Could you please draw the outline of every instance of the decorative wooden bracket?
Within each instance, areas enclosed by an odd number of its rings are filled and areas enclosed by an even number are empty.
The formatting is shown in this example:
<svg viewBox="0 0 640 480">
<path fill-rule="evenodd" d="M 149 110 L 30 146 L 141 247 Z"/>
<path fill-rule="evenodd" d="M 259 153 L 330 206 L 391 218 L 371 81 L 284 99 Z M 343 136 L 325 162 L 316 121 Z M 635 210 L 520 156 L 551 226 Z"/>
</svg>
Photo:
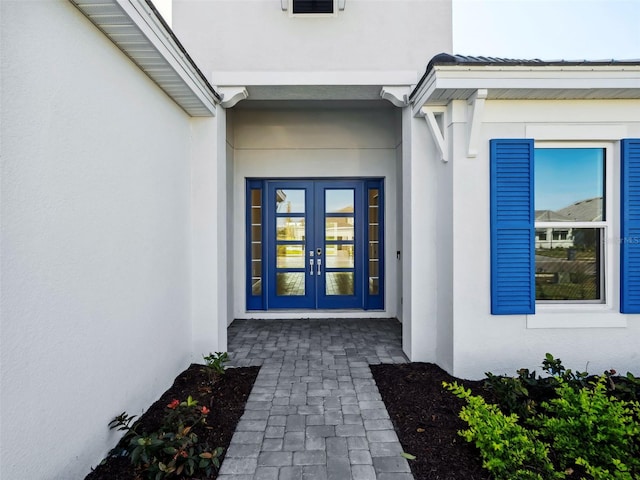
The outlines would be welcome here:
<svg viewBox="0 0 640 480">
<path fill-rule="evenodd" d="M 468 100 L 468 104 L 471 108 L 470 109 L 468 123 L 468 141 L 467 158 L 475 158 L 478 153 L 478 144 L 480 136 L 480 132 L 482 124 L 485 101 L 488 95 L 488 89 L 478 89 Z"/>
<path fill-rule="evenodd" d="M 408 86 L 383 86 L 380 93 L 381 98 L 390 101 L 394 105 L 398 107 L 403 107 L 408 105 L 408 96 L 412 89 Z"/>
<path fill-rule="evenodd" d="M 221 94 L 222 98 L 221 105 L 225 108 L 230 108 L 236 105 L 240 101 L 246 99 L 248 96 L 248 92 L 245 86 L 226 86 L 224 87 L 217 87 L 216 90 Z"/>
<path fill-rule="evenodd" d="M 446 107 L 431 107 L 423 106 L 420 111 L 423 114 L 431 134 L 438 149 L 443 162 L 448 162 L 448 149 L 444 134 L 445 129 L 444 120 L 444 114 L 446 110 Z M 436 116 L 437 115 L 442 119 L 441 124 L 440 125 Z"/>
</svg>

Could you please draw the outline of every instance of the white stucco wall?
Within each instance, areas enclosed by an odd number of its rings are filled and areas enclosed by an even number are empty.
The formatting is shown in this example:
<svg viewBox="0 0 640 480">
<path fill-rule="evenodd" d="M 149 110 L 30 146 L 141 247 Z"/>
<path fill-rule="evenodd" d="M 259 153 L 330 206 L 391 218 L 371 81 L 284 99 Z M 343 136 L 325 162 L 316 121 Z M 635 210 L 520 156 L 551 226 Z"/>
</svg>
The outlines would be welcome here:
<svg viewBox="0 0 640 480">
<path fill-rule="evenodd" d="M 282 11 L 279 0 L 175 0 L 173 7 L 173 27 L 190 53 L 204 72 L 283 71 L 410 71 L 423 72 L 430 58 L 441 51 L 451 52 L 452 43 L 451 0 L 348 0 L 345 10 L 330 18 L 291 18 L 288 12 Z"/>
<path fill-rule="evenodd" d="M 627 371 L 640 372 L 640 317 L 619 314 L 619 253 L 615 239 L 619 237 L 619 212 L 615 204 L 612 222 L 613 243 L 609 281 L 612 291 L 609 309 L 600 306 L 567 308 L 558 307 L 538 308 L 536 315 L 490 315 L 489 155 L 489 140 L 493 138 L 533 138 L 537 140 L 574 140 L 611 142 L 613 155 L 606 161 L 614 163 L 613 202 L 619 202 L 619 139 L 640 136 L 640 121 L 636 113 L 640 110 L 640 100 L 614 101 L 487 101 L 479 146 L 480 154 L 475 158 L 466 158 L 466 102 L 453 102 L 454 155 L 448 165 L 453 177 L 453 315 L 454 375 L 467 378 L 481 378 L 487 371 L 513 374 L 518 367 L 538 368 L 547 351 L 560 358 L 568 368 L 599 373 L 612 367 L 623 373 Z"/>
<path fill-rule="evenodd" d="M 171 384 L 173 376 L 188 365 L 191 355 L 190 296 L 190 123 L 186 114 L 135 66 L 67 0 L 19 1 L 3 0 L 1 4 L 2 223 L 1 278 L 1 397 L 0 477 L 4 479 L 81 479 L 117 441 L 117 434 L 108 431 L 107 422 L 124 410 L 137 415 Z"/>
<path fill-rule="evenodd" d="M 384 177 L 385 181 L 385 209 L 386 249 L 385 310 L 364 312 L 367 317 L 395 317 L 398 312 L 396 251 L 400 249 L 396 246 L 397 150 L 400 143 L 400 111 L 390 105 L 372 106 L 371 102 L 357 103 L 288 106 L 278 104 L 271 108 L 242 108 L 233 112 L 234 198 L 233 213 L 234 223 L 233 242 L 234 302 L 233 313 L 235 318 L 268 318 L 274 315 L 279 318 L 300 318 L 300 312 L 246 312 L 245 292 L 245 231 L 244 227 L 245 209 L 245 178 L 262 178 Z M 304 317 L 335 317 L 336 311 L 318 312 L 304 311 Z M 363 317 L 363 311 L 340 312 L 341 317 Z"/>
</svg>

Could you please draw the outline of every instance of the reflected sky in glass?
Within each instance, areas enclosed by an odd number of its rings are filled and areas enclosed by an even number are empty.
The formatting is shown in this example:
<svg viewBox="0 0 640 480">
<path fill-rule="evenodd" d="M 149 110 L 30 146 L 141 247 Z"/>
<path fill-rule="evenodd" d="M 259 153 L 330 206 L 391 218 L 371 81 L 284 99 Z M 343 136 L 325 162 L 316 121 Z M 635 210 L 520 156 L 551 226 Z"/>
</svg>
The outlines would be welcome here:
<svg viewBox="0 0 640 480">
<path fill-rule="evenodd" d="M 326 212 L 354 212 L 354 189 L 341 189 L 339 190 L 326 190 Z"/>
<path fill-rule="evenodd" d="M 276 192 L 277 197 L 276 202 L 277 207 L 276 208 L 277 213 L 305 213 L 305 190 L 301 189 L 283 189 Z"/>
<path fill-rule="evenodd" d="M 600 148 L 536 148 L 535 153 L 535 210 L 549 210 L 556 211 L 580 201 L 596 197 L 603 197 L 604 187 L 604 150 Z"/>
</svg>

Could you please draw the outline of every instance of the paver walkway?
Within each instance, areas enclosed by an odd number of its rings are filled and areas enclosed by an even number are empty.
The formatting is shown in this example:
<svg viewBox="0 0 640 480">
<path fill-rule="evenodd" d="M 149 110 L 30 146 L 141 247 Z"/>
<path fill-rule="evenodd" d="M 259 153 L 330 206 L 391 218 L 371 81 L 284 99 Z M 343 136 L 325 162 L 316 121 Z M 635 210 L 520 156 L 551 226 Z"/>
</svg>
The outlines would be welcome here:
<svg viewBox="0 0 640 480">
<path fill-rule="evenodd" d="M 221 468 L 218 480 L 413 480 L 408 464 L 400 455 L 402 449 L 374 381 L 368 365 L 379 363 L 402 363 L 407 361 L 401 349 L 401 326 L 397 320 L 359 319 L 335 320 L 235 320 L 228 329 L 230 361 L 231 366 L 262 366 Z"/>
</svg>

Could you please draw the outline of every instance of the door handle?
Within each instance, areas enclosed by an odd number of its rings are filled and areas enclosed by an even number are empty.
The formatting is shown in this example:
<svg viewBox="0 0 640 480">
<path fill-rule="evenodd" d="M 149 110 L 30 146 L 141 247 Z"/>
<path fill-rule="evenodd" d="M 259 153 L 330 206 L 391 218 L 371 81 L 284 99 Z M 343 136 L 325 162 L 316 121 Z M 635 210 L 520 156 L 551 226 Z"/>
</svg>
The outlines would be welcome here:
<svg viewBox="0 0 640 480">
<path fill-rule="evenodd" d="M 321 275 L 321 266 L 322 260 L 318 258 L 317 261 L 317 275 Z"/>
<path fill-rule="evenodd" d="M 313 276 L 314 274 L 313 268 L 314 262 L 312 258 L 310 258 L 309 261 L 310 270 L 309 273 L 310 276 Z"/>
</svg>

